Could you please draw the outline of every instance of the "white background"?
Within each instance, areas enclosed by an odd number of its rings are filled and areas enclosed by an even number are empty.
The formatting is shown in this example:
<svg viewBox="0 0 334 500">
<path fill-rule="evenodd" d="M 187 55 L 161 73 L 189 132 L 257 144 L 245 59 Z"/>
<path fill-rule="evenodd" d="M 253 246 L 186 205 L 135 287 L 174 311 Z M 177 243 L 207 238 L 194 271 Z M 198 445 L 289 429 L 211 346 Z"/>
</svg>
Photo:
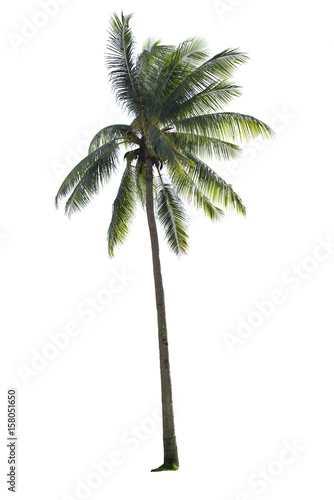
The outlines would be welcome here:
<svg viewBox="0 0 334 500">
<path fill-rule="evenodd" d="M 7 498 L 6 395 L 9 386 L 18 390 L 18 500 L 43 500 L 84 498 L 84 490 L 75 490 L 79 482 L 100 481 L 93 464 L 109 460 L 111 453 L 118 450 L 122 458 L 108 477 L 86 492 L 86 498 L 209 498 L 213 500 L 328 498 L 333 497 L 333 297 L 334 255 L 332 246 L 319 252 L 319 241 L 334 241 L 333 212 L 332 107 L 332 27 L 329 2 L 244 0 L 200 3 L 171 0 L 167 2 L 65 1 L 52 16 L 41 16 L 41 2 L 19 0 L 2 6 L 1 178 L 0 243 L 1 269 L 1 496 Z M 104 57 L 109 15 L 122 10 L 135 13 L 131 24 L 139 45 L 151 34 L 168 43 L 177 43 L 194 34 L 206 38 L 213 54 L 229 47 L 239 47 L 250 55 L 250 61 L 236 72 L 235 80 L 245 91 L 228 109 L 251 114 L 273 126 L 276 136 L 275 141 L 246 145 L 244 157 L 234 165 L 213 165 L 241 196 L 249 212 L 246 218 L 231 213 L 217 225 L 191 210 L 191 245 L 189 255 L 178 260 L 161 240 L 161 251 L 167 308 L 172 377 L 180 468 L 176 473 L 151 474 L 150 469 L 162 464 L 162 433 L 159 415 L 160 383 L 154 293 L 148 232 L 144 213 L 140 208 L 130 238 L 111 261 L 107 255 L 106 233 L 118 179 L 114 178 L 89 207 L 69 220 L 54 205 L 54 197 L 62 179 L 75 163 L 74 151 L 80 160 L 97 128 L 127 119 L 119 110 L 109 89 Z M 38 371 L 22 377 L 22 370 L 32 367 L 34 356 L 47 348 L 51 334 L 63 332 L 73 322 L 81 330 Z M 101 306 L 91 323 L 79 313 L 91 297 L 103 298 L 115 272 L 128 276 L 124 282 L 116 281 L 110 304 Z M 41 25 L 22 40 L 28 21 Z M 286 442 L 297 445 L 296 457 L 284 451 Z M 125 442 L 137 425 L 141 428 L 141 437 Z M 268 304 L 276 290 L 280 291 L 281 304 Z M 267 304 L 267 317 L 257 309 L 256 301 Z M 257 481 L 262 466 L 267 472 L 267 480 Z"/>
</svg>

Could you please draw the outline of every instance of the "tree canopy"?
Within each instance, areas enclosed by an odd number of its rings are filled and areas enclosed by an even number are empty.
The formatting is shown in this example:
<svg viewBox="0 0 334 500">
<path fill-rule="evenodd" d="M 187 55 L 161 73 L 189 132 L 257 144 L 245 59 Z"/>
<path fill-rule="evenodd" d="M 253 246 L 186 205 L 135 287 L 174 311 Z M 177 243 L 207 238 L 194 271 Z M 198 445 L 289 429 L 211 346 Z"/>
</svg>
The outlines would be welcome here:
<svg viewBox="0 0 334 500">
<path fill-rule="evenodd" d="M 188 246 L 188 220 L 184 201 L 191 203 L 201 210 L 213 221 L 220 219 L 224 214 L 224 209 L 232 209 L 241 214 L 246 215 L 245 206 L 230 184 L 226 183 L 206 162 L 214 158 L 222 161 L 236 158 L 242 152 L 242 143 L 259 137 L 269 138 L 274 134 L 269 126 L 252 116 L 239 113 L 223 111 L 232 99 L 241 95 L 241 89 L 231 81 L 236 68 L 247 61 L 248 56 L 238 49 L 227 49 L 211 57 L 205 41 L 197 37 L 189 38 L 178 45 L 164 45 L 158 40 L 147 39 L 140 53 L 136 53 L 136 43 L 130 27 L 131 15 L 115 14 L 111 18 L 107 47 L 106 60 L 111 88 L 120 106 L 129 114 L 130 124 L 115 124 L 104 128 L 93 137 L 87 156 L 70 172 L 61 185 L 55 199 L 57 208 L 61 198 L 66 198 L 65 213 L 69 216 L 85 207 L 104 184 L 116 172 L 120 158 L 120 152 L 125 148 L 125 166 L 113 207 L 111 220 L 108 231 L 108 243 L 109 255 L 113 258 L 116 247 L 126 240 L 138 204 L 145 208 L 146 172 L 146 159 L 149 158 L 154 168 L 154 188 L 155 215 L 163 227 L 166 240 L 171 250 L 178 254 L 186 253 Z"/>
</svg>

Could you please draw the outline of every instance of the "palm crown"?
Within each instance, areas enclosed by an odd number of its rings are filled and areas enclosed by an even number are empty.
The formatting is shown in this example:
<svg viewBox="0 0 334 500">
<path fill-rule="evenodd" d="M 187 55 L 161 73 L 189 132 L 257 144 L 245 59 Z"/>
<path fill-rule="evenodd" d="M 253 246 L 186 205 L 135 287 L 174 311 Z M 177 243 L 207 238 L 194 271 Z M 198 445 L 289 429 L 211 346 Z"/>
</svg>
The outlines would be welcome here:
<svg viewBox="0 0 334 500">
<path fill-rule="evenodd" d="M 67 176 L 60 187 L 56 197 L 56 207 L 61 198 L 67 198 L 65 212 L 68 216 L 86 206 L 91 198 L 116 170 L 122 145 L 127 150 L 125 154 L 126 164 L 113 206 L 112 217 L 108 232 L 109 255 L 113 257 L 116 246 L 125 240 L 138 203 L 145 207 L 146 173 L 145 158 L 150 157 L 154 171 L 153 188 L 156 217 L 162 225 L 169 246 L 177 254 L 186 253 L 188 245 L 187 217 L 182 200 L 192 203 L 212 220 L 218 220 L 224 213 L 221 207 L 235 210 L 245 216 L 246 211 L 241 199 L 227 183 L 203 161 L 214 157 L 223 161 L 235 158 L 242 151 L 238 143 L 253 139 L 259 135 L 266 138 L 272 135 L 271 129 L 263 122 L 251 116 L 232 112 L 222 112 L 221 108 L 230 102 L 232 98 L 240 95 L 240 88 L 230 81 L 233 72 L 237 66 L 247 60 L 247 56 L 238 50 L 229 49 L 210 57 L 204 41 L 196 37 L 187 39 L 178 46 L 161 45 L 159 41 L 147 40 L 140 55 L 135 56 L 135 42 L 129 23 L 131 16 L 122 14 L 119 18 L 115 13 L 111 19 L 106 58 L 111 86 L 116 95 L 116 99 L 131 117 L 132 123 L 110 125 L 97 133 L 90 144 L 88 155 Z"/>
</svg>

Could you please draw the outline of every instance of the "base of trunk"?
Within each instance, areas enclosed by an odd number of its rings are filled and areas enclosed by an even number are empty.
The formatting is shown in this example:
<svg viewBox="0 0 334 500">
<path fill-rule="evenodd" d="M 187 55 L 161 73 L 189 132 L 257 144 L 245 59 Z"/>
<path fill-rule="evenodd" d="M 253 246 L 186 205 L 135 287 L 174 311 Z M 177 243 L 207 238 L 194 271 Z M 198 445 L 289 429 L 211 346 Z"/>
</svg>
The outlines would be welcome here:
<svg viewBox="0 0 334 500">
<path fill-rule="evenodd" d="M 152 469 L 151 472 L 166 471 L 174 471 L 179 469 L 179 466 L 174 463 L 164 463 L 159 467 L 155 469 Z"/>
</svg>

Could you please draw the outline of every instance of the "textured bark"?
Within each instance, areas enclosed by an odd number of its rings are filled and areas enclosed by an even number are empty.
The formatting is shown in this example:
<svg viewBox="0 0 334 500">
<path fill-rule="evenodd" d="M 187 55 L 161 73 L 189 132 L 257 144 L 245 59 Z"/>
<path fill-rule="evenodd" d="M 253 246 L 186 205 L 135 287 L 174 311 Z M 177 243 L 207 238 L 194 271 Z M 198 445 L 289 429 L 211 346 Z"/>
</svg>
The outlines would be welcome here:
<svg viewBox="0 0 334 500">
<path fill-rule="evenodd" d="M 168 346 L 167 328 L 165 306 L 164 292 L 162 278 L 159 251 L 159 244 L 153 204 L 153 168 L 151 158 L 146 158 L 146 209 L 151 243 L 155 289 L 158 326 L 159 349 L 160 361 L 161 387 L 162 405 L 163 433 L 164 459 L 164 465 L 175 464 L 177 467 L 179 464 L 174 422 L 171 379 Z"/>
</svg>

